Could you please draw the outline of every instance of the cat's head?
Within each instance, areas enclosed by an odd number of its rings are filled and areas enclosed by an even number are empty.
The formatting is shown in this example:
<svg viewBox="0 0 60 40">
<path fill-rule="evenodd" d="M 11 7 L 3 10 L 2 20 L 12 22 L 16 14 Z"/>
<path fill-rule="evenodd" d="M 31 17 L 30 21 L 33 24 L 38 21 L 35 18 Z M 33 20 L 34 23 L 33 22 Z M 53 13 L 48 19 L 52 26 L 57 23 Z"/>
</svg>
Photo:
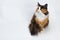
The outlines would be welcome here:
<svg viewBox="0 0 60 40">
<path fill-rule="evenodd" d="M 42 5 L 38 3 L 38 7 L 41 9 L 38 10 L 40 10 L 45 14 L 49 11 L 47 10 L 48 4 Z"/>
</svg>

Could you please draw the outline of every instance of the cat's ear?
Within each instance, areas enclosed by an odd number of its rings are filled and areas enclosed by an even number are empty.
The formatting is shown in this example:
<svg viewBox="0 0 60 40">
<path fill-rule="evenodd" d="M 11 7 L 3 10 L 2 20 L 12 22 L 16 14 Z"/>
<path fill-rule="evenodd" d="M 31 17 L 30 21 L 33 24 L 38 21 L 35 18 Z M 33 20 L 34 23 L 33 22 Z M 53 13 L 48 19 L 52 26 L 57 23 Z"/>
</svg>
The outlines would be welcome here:
<svg viewBox="0 0 60 40">
<path fill-rule="evenodd" d="M 38 6 L 41 7 L 41 6 L 38 1 Z"/>
<path fill-rule="evenodd" d="M 49 6 L 47 5 L 49 4 L 45 4 L 45 7 Z"/>
</svg>

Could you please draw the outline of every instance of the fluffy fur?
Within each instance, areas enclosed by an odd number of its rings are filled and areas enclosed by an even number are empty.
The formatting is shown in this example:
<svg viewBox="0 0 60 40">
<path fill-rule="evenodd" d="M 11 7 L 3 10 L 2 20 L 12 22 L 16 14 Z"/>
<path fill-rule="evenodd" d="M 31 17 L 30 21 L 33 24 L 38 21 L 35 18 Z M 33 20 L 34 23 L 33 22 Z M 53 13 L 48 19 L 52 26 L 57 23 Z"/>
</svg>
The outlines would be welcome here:
<svg viewBox="0 0 60 40">
<path fill-rule="evenodd" d="M 36 12 L 34 14 L 32 18 L 30 25 L 29 25 L 29 30 L 30 30 L 31 35 L 35 35 L 38 34 L 38 32 L 41 32 L 48 24 L 49 23 L 49 17 L 48 17 L 49 15 L 48 15 L 47 4 L 44 5 L 41 5 L 38 3 L 38 8 L 36 9 Z M 39 10 L 39 11 L 38 10 Z M 38 12 L 39 12 L 39 13 Z"/>
</svg>

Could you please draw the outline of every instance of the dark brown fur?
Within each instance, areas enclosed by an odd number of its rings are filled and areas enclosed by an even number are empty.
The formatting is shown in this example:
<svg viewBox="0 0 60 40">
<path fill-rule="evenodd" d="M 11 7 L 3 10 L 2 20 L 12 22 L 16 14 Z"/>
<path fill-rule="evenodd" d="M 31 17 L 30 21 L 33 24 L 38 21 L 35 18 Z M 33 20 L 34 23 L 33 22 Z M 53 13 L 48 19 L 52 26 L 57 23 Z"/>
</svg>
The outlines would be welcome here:
<svg viewBox="0 0 60 40">
<path fill-rule="evenodd" d="M 37 23 L 36 22 L 35 17 L 37 16 L 34 15 L 31 21 L 31 25 L 30 23 L 29 28 L 31 35 L 35 35 L 38 34 L 39 31 L 41 31 L 41 29 Z"/>
</svg>

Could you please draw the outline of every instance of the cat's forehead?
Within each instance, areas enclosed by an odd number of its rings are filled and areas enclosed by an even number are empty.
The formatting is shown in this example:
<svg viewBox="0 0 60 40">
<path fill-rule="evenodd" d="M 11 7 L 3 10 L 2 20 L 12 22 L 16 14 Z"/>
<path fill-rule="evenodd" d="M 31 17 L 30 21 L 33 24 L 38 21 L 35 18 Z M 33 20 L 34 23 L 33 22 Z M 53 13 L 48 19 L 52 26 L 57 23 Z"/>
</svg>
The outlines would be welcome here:
<svg viewBox="0 0 60 40">
<path fill-rule="evenodd" d="M 42 10 L 42 8 L 47 9 L 47 4 L 41 5 L 39 2 L 38 5 Z"/>
<path fill-rule="evenodd" d="M 39 8 L 43 9 L 47 9 L 47 6 L 42 6 Z"/>
<path fill-rule="evenodd" d="M 47 7 L 46 6 L 43 6 L 39 7 L 39 9 L 47 9 Z"/>
</svg>

